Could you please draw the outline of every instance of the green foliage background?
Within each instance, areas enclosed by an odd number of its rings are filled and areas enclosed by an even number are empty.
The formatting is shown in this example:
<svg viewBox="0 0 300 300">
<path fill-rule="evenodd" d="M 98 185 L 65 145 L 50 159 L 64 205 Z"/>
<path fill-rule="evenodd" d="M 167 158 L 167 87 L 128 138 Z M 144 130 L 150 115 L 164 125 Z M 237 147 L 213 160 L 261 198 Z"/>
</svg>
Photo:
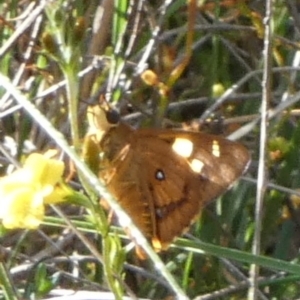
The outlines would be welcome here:
<svg viewBox="0 0 300 300">
<path fill-rule="evenodd" d="M 262 70 L 265 59 L 263 52 L 265 1 L 185 1 L 181 0 L 165 1 L 77 1 L 0 1 L 0 73 L 10 79 L 19 91 L 30 100 L 79 153 L 87 126 L 85 114 L 87 103 L 96 102 L 103 93 L 115 105 L 119 107 L 122 117 L 134 125 L 151 126 L 189 122 L 189 127 L 201 122 L 201 129 L 224 135 L 235 133 L 251 152 L 252 162 L 246 175 L 229 191 L 206 208 L 189 232 L 191 236 L 178 238 L 168 251 L 159 256 L 187 298 L 205 299 L 250 299 L 248 292 L 250 263 L 261 265 L 259 283 L 260 299 L 296 299 L 300 296 L 298 255 L 300 242 L 299 199 L 294 195 L 300 187 L 300 152 L 299 93 L 299 4 L 295 1 L 274 1 L 272 20 L 272 53 L 273 67 L 269 75 L 272 80 L 268 136 L 265 142 L 268 146 L 268 183 L 264 200 L 261 256 L 251 255 L 253 241 L 258 154 L 260 143 L 259 117 L 262 98 Z M 0 250 L 2 298 L 17 299 L 40 298 L 63 291 L 99 291 L 113 292 L 116 299 L 121 299 L 123 294 L 149 299 L 163 299 L 174 294 L 174 290 L 163 278 L 152 260 L 140 261 L 133 250 L 128 247 L 128 240 L 120 229 L 109 225 L 107 214 L 98 207 L 86 211 L 74 204 L 65 204 L 62 209 L 75 226 L 98 251 L 102 259 L 95 256 L 72 229 L 51 210 L 39 232 L 1 230 Z M 55 142 L 46 135 L 41 125 L 30 117 L 0 84 L 0 131 L 2 144 L 8 136 L 14 141 L 15 148 L 8 154 L 0 150 L 2 177 L 7 173 L 11 158 L 20 161 L 33 149 L 42 152 L 54 146 Z M 146 68 L 153 71 L 161 85 L 147 86 L 140 76 Z"/>
</svg>

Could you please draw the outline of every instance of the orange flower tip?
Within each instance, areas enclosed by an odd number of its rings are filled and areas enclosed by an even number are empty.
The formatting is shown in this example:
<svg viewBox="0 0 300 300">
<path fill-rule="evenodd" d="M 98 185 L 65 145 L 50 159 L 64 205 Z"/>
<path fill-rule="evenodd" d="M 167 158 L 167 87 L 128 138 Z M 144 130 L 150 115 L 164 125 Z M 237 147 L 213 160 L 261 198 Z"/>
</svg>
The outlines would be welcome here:
<svg viewBox="0 0 300 300">
<path fill-rule="evenodd" d="M 160 252 L 162 249 L 162 245 L 160 241 L 155 237 L 153 238 L 152 239 L 152 245 L 154 249 L 156 252 Z"/>
<path fill-rule="evenodd" d="M 151 70 L 147 70 L 145 71 L 141 74 L 141 76 L 142 80 L 148 85 L 153 86 L 158 84 L 159 82 L 157 74 L 156 74 Z"/>
<path fill-rule="evenodd" d="M 147 259 L 147 255 L 143 249 L 143 248 L 138 245 L 136 245 L 135 250 L 136 254 L 140 260 L 145 260 Z"/>
<path fill-rule="evenodd" d="M 225 87 L 220 83 L 217 83 L 213 85 L 212 88 L 212 93 L 213 97 L 219 97 L 223 95 L 225 91 Z"/>
</svg>

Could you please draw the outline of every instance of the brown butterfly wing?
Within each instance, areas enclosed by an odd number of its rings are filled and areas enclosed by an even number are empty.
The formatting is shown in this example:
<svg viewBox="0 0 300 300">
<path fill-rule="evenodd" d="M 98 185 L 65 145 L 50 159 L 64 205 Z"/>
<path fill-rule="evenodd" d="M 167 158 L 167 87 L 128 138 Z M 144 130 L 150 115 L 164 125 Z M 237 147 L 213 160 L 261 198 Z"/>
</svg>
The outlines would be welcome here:
<svg viewBox="0 0 300 300">
<path fill-rule="evenodd" d="M 143 233 L 154 241 L 159 241 L 163 249 L 194 220 L 203 206 L 226 190 L 243 172 L 249 160 L 249 155 L 246 149 L 240 144 L 217 137 L 200 133 L 174 131 L 168 130 L 141 130 L 135 131 L 123 123 L 108 133 L 101 143 L 101 147 L 109 159 L 108 167 L 98 174 L 107 182 L 108 188 L 117 199 Z M 175 139 L 179 137 L 193 141 L 194 151 L 189 158 L 182 157 L 171 150 Z M 191 159 L 196 159 L 203 163 L 203 168 L 197 173 L 190 168 Z M 217 142 L 217 155 L 213 155 L 215 147 Z"/>
<path fill-rule="evenodd" d="M 143 160 L 147 162 L 148 185 L 151 191 L 154 204 L 155 217 L 156 221 L 156 236 L 163 246 L 171 242 L 175 236 L 179 235 L 195 218 L 199 214 L 200 208 L 224 192 L 230 187 L 233 183 L 244 171 L 250 159 L 247 149 L 239 143 L 233 142 L 216 136 L 193 132 L 187 132 L 164 130 L 140 130 L 137 132 L 139 144 L 137 148 L 142 149 L 146 147 L 147 151 L 141 151 L 145 156 Z M 194 149 L 191 155 L 188 159 L 182 157 L 175 153 L 171 148 L 174 142 L 178 137 L 192 141 L 194 145 Z M 204 163 L 200 173 L 193 172 L 189 164 L 194 158 Z M 163 172 L 163 180 L 161 180 L 162 176 L 157 178 L 157 171 Z"/>
</svg>

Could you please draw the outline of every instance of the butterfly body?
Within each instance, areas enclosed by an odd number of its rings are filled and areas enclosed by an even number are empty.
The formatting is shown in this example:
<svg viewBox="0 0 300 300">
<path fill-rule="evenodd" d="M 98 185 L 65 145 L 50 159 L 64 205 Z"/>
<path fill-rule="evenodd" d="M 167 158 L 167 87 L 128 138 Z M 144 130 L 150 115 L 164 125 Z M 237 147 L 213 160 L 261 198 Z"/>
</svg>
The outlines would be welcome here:
<svg viewBox="0 0 300 300">
<path fill-rule="evenodd" d="M 232 184 L 244 171 L 250 159 L 247 149 L 240 144 L 215 136 L 202 133 L 163 129 L 134 129 L 128 125 L 121 122 L 113 126 L 104 129 L 95 140 L 101 154 L 98 176 L 104 181 L 108 189 L 148 239 L 159 243 L 159 248 L 164 249 L 194 221 L 203 206 L 227 190 Z M 183 154 L 176 149 L 179 142 L 183 142 Z"/>
</svg>

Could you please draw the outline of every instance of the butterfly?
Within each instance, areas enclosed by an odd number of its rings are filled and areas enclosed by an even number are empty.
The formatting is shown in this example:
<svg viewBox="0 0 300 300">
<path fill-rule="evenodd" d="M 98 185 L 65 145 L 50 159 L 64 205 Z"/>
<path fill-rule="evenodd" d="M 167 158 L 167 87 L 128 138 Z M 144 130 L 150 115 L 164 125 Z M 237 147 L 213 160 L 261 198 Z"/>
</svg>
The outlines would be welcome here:
<svg viewBox="0 0 300 300">
<path fill-rule="evenodd" d="M 88 107 L 88 119 L 91 128 L 86 138 L 87 149 L 93 149 L 92 153 L 97 153 L 97 157 L 88 154 L 90 150 L 86 150 L 84 155 L 88 165 L 93 169 L 106 185 L 108 190 L 117 200 L 143 234 L 151 241 L 154 248 L 159 251 L 167 248 L 174 238 L 182 234 L 195 220 L 204 206 L 223 193 L 241 176 L 248 166 L 250 159 L 249 152 L 242 144 L 217 136 L 199 132 L 185 131 L 166 129 L 135 129 L 125 123 L 120 121 L 114 109 L 98 105 Z"/>
</svg>

